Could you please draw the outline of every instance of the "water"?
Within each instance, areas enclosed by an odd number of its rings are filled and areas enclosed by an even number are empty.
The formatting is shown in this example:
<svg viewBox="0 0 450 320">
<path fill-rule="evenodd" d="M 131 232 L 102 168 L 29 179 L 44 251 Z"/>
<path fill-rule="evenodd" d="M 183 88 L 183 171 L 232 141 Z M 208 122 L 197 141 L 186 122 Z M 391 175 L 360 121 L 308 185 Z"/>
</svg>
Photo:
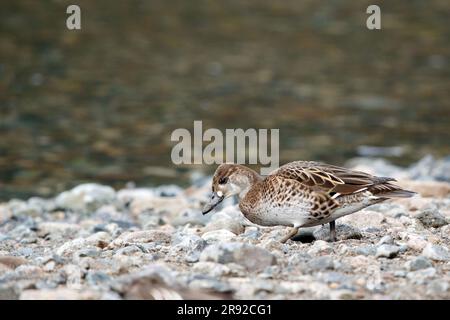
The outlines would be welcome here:
<svg viewBox="0 0 450 320">
<path fill-rule="evenodd" d="M 302 159 L 314 159 L 340 164 L 357 155 L 362 146 L 398 147 L 399 153 L 386 155 L 395 163 L 406 165 L 429 153 L 438 156 L 449 155 L 450 127 L 449 26 L 450 3 L 446 1 L 381 1 L 382 31 L 368 31 L 365 26 L 365 10 L 371 1 L 244 1 L 127 1 L 115 2 L 103 1 L 77 1 L 82 11 L 82 31 L 68 31 L 65 27 L 67 1 L 2 1 L 0 18 L 0 199 L 23 198 L 34 195 L 48 196 L 84 181 L 95 181 L 121 187 L 131 180 L 141 187 L 164 183 L 189 184 L 189 172 L 193 169 L 211 173 L 215 167 L 203 166 L 173 166 L 170 160 L 171 143 L 169 134 L 176 128 L 192 128 L 194 120 L 203 120 L 204 128 L 280 128 L 280 162 Z"/>
</svg>

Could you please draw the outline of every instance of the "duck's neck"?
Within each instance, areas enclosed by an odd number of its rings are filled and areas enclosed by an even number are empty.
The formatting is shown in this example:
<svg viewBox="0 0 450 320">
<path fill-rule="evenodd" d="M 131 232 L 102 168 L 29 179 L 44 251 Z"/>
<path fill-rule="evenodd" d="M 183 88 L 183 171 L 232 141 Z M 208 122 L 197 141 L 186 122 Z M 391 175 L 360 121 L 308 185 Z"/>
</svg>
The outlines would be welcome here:
<svg viewBox="0 0 450 320">
<path fill-rule="evenodd" d="M 258 173 L 251 169 L 247 167 L 242 166 L 242 174 L 241 191 L 238 195 L 239 199 L 240 200 L 244 198 L 248 192 L 255 184 L 259 182 L 263 179 Z"/>
</svg>

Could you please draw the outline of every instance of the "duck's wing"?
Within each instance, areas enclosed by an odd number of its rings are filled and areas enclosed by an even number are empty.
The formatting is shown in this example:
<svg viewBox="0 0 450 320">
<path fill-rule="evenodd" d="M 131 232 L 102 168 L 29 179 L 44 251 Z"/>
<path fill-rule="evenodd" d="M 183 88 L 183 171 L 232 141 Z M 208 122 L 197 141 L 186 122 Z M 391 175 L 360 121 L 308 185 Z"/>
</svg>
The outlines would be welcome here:
<svg viewBox="0 0 450 320">
<path fill-rule="evenodd" d="M 376 186 L 385 184 L 389 181 L 393 181 L 396 179 L 385 177 L 377 177 L 364 172 L 358 171 L 318 162 L 306 161 L 297 161 L 286 164 L 270 174 L 281 177 L 295 180 L 315 190 L 330 194 L 337 193 L 340 195 L 345 195 L 355 193 Z"/>
</svg>

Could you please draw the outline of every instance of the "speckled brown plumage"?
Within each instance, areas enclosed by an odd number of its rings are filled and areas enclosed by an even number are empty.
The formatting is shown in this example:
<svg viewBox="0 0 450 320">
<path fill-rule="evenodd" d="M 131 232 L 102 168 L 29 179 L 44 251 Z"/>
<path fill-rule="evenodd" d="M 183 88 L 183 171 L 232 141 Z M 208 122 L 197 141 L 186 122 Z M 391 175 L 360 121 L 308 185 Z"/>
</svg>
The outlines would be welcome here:
<svg viewBox="0 0 450 320">
<path fill-rule="evenodd" d="M 393 178 L 373 176 L 367 173 L 317 162 L 305 161 L 297 161 L 286 164 L 265 177 L 261 177 L 254 171 L 242 165 L 226 164 L 219 166 L 214 175 L 212 189 L 214 194 L 219 194 L 222 198 L 237 194 L 240 198 L 239 207 L 243 214 L 252 222 L 265 226 L 283 225 L 292 227 L 296 230 L 301 227 L 313 226 L 331 222 L 330 226 L 334 228 L 334 220 L 345 215 L 353 213 L 370 205 L 395 197 L 411 197 L 414 193 L 403 189 L 391 183 Z"/>
</svg>

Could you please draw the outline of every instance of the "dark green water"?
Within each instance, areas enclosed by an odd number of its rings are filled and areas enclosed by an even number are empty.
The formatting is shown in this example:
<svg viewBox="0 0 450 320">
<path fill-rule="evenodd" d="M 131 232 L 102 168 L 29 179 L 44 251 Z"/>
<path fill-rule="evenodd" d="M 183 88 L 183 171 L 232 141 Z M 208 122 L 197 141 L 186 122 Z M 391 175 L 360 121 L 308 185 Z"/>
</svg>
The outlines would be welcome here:
<svg viewBox="0 0 450 320">
<path fill-rule="evenodd" d="M 65 28 L 66 8 L 72 1 L 3 1 L 0 7 L 0 199 L 37 195 L 48 196 L 84 181 L 96 181 L 120 187 L 130 180 L 141 186 L 169 183 L 186 184 L 191 166 L 174 167 L 170 160 L 172 130 L 182 127 L 191 129 L 194 120 L 203 120 L 204 128 L 280 128 L 281 162 L 300 159 L 314 159 L 340 164 L 357 155 L 358 146 L 402 146 L 403 154 L 390 160 L 399 164 L 408 164 L 429 153 L 438 156 L 450 154 L 450 45 L 450 2 L 446 0 L 418 1 L 377 1 L 382 10 L 382 31 L 370 31 L 365 27 L 366 9 L 372 1 L 237 1 L 86 1 L 75 1 L 82 9 L 82 31 L 70 31 Z M 210 173 L 213 167 L 195 167 Z"/>
</svg>

